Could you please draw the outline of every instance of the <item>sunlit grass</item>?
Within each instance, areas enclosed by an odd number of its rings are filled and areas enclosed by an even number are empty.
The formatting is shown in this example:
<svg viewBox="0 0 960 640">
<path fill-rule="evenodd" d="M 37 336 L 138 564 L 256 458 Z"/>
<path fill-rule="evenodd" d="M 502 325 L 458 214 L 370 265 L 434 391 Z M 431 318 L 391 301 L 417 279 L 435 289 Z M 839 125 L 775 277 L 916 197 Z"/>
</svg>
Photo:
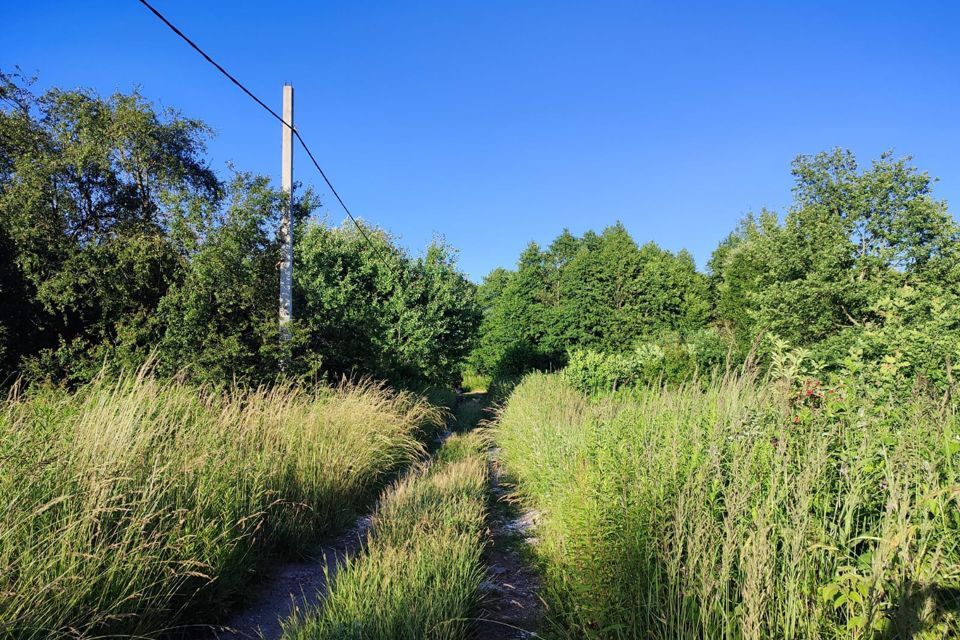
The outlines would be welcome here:
<svg viewBox="0 0 960 640">
<path fill-rule="evenodd" d="M 383 495 L 375 516 L 366 552 L 341 567 L 322 606 L 287 623 L 284 636 L 287 640 L 328 639 L 371 639 L 408 640 L 465 638 L 483 575 L 481 560 L 486 504 L 487 471 L 483 440 L 475 433 L 451 436 L 437 454 L 433 463 L 406 475 Z"/>
<path fill-rule="evenodd" d="M 525 500 L 542 514 L 535 554 L 542 564 L 553 634 L 573 638 L 943 638 L 960 636 L 957 611 L 960 606 L 960 427 L 956 414 L 919 395 L 907 403 L 891 403 L 855 383 L 804 399 L 782 385 L 727 380 L 672 389 L 653 388 L 617 398 L 588 400 L 558 376 L 533 375 L 517 388 L 502 414 L 496 433 L 503 460 Z"/>
<path fill-rule="evenodd" d="M 221 607 L 248 582 L 259 556 L 271 549 L 295 554 L 347 520 L 398 470 L 423 454 L 422 440 L 440 427 L 442 415 L 419 398 L 366 383 L 307 391 L 288 386 L 250 391 L 203 389 L 176 382 L 160 382 L 143 372 L 113 380 L 97 380 L 71 395 L 56 389 L 13 395 L 0 408 L 0 636 L 23 638 L 110 635 L 156 635 L 161 629 L 188 620 L 194 609 Z"/>
<path fill-rule="evenodd" d="M 469 371 L 464 372 L 462 378 L 462 386 L 465 392 L 485 392 L 488 390 L 491 383 L 491 377 L 468 370 Z"/>
</svg>

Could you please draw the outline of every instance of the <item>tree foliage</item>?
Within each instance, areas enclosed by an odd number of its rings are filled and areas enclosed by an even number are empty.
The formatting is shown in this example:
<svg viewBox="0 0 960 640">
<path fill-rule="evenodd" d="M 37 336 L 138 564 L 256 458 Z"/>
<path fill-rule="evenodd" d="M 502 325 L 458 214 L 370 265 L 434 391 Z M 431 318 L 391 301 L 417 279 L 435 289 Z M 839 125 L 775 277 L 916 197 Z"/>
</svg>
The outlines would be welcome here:
<svg viewBox="0 0 960 640">
<path fill-rule="evenodd" d="M 886 377 L 892 370 L 904 377 L 919 376 L 941 388 L 952 388 L 960 359 L 960 229 L 943 203 L 932 196 L 933 180 L 906 159 L 885 153 L 867 168 L 861 168 L 851 152 L 837 149 L 793 161 L 794 201 L 782 218 L 770 210 L 747 216 L 717 247 L 708 263 L 708 276 L 698 273 L 691 255 L 683 250 L 675 254 L 648 243 L 639 247 L 621 224 L 577 238 L 565 230 L 545 251 L 532 244 L 522 253 L 515 271 L 495 270 L 478 292 L 485 314 L 472 365 L 485 374 L 514 374 L 527 369 L 560 367 L 572 357 L 570 373 L 583 388 L 610 388 L 637 381 L 682 379 L 703 368 L 747 361 L 769 363 L 774 344 L 802 350 L 822 368 L 854 367 Z"/>
<path fill-rule="evenodd" d="M 410 257 L 382 232 L 371 229 L 375 250 L 355 231 L 307 221 L 319 204 L 309 189 L 295 201 L 295 219 L 306 230 L 297 232 L 295 274 L 296 321 L 289 351 L 281 352 L 278 319 L 279 248 L 275 235 L 283 200 L 267 178 L 236 171 L 224 182 L 204 159 L 209 128 L 172 110 L 160 111 L 136 92 L 103 98 L 91 92 L 52 90 L 38 96 L 30 91 L 30 81 L 17 74 L 0 74 L 0 338 L 0 376 L 23 373 L 32 379 L 82 381 L 104 368 L 135 366 L 153 357 L 159 370 L 171 374 L 185 369 L 196 379 L 257 384 L 284 372 L 289 375 L 372 375 L 397 381 L 447 381 L 470 347 L 479 317 L 474 288 L 457 269 L 454 252 L 437 242 L 418 258 Z"/>
<path fill-rule="evenodd" d="M 328 369 L 344 373 L 357 372 L 371 373 L 387 379 L 426 379 L 446 382 L 452 380 L 470 349 L 479 320 L 479 309 L 475 301 L 476 289 L 457 269 L 453 250 L 441 242 L 432 243 L 421 258 L 412 259 L 381 230 L 369 228 L 365 236 L 347 225 L 335 228 L 314 222 L 308 225 L 297 245 L 298 269 L 295 273 L 295 305 L 302 309 L 303 329 L 307 337 L 306 347 L 311 353 L 323 354 Z"/>
<path fill-rule="evenodd" d="M 637 342 L 671 332 L 679 337 L 704 326 L 710 315 L 709 285 L 706 277 L 698 273 L 691 255 L 684 251 L 674 254 L 651 243 L 639 247 L 620 223 L 598 234 L 588 232 L 578 239 L 566 230 L 544 251 L 532 243 L 521 255 L 516 271 L 495 270 L 481 286 L 479 295 L 485 310 L 478 347 L 472 356 L 472 364 L 483 373 L 514 374 L 530 368 L 563 367 L 570 349 L 584 349 L 619 352 L 632 349 Z"/>
<path fill-rule="evenodd" d="M 882 375 L 919 376 L 940 388 L 953 388 L 960 352 L 960 229 L 943 202 L 933 198 L 933 180 L 906 159 L 886 153 L 864 169 L 849 151 L 835 150 L 794 160 L 794 203 L 781 215 L 768 211 L 746 217 L 712 254 L 706 274 L 698 272 L 691 254 L 636 242 L 621 223 L 578 237 L 565 230 L 545 248 L 531 242 L 513 270 L 496 269 L 476 288 L 458 270 L 454 250 L 435 241 L 421 256 L 411 256 L 381 229 L 332 226 L 313 217 L 320 204 L 308 189 L 296 200 L 295 313 L 290 350 L 281 352 L 277 314 L 279 249 L 274 232 L 283 200 L 266 178 L 237 171 L 224 180 L 205 161 L 208 127 L 173 110 L 159 110 L 136 92 L 105 97 L 83 90 L 31 93 L 31 81 L 16 73 L 0 75 L 0 380 L 19 373 L 33 379 L 82 381 L 107 366 L 135 366 L 151 358 L 168 374 L 187 369 L 199 379 L 256 384 L 279 375 L 369 375 L 392 380 L 450 381 L 466 359 L 480 373 L 512 375 L 534 368 L 561 368 L 574 352 L 587 371 L 608 366 L 639 379 L 678 379 L 719 362 L 768 361 L 774 344 L 800 349 L 823 367 L 856 367 Z"/>
<path fill-rule="evenodd" d="M 943 382 L 957 358 L 945 343 L 931 351 L 916 347 L 930 343 L 924 336 L 935 334 L 938 340 L 958 344 L 956 301 L 960 280 L 957 259 L 960 248 L 960 230 L 942 202 L 932 198 L 932 179 L 912 166 L 909 158 L 895 158 L 886 152 L 866 170 L 860 168 L 850 151 L 835 151 L 800 157 L 793 163 L 794 202 L 781 223 L 772 212 L 749 218 L 714 252 L 710 265 L 716 292 L 717 319 L 731 327 L 744 350 L 762 334 L 771 334 L 796 347 L 804 348 L 827 366 L 836 366 L 855 352 L 877 362 L 886 358 L 905 362 L 906 369 Z"/>
</svg>

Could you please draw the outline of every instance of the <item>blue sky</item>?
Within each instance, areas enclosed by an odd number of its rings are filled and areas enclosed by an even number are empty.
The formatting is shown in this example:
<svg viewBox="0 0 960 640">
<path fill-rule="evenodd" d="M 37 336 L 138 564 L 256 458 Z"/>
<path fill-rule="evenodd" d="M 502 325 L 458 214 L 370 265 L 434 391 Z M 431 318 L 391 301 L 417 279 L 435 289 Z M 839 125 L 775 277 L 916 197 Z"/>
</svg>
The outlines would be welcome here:
<svg viewBox="0 0 960 640">
<path fill-rule="evenodd" d="M 790 202 L 789 162 L 797 155 L 840 146 L 852 149 L 864 164 L 886 149 L 914 157 L 916 165 L 940 179 L 935 194 L 960 207 L 960 2 L 706 3 L 506 0 L 427 2 L 268 2 L 154 0 L 157 7 L 259 95 L 278 109 L 284 80 L 296 86 L 296 124 L 354 213 L 395 233 L 416 254 L 437 234 L 459 249 L 461 266 L 476 280 L 496 266 L 511 266 L 530 239 L 546 244 L 566 226 L 576 233 L 622 221 L 639 242 L 653 240 L 670 249 L 689 248 L 701 265 L 744 213 L 764 207 L 782 211 Z M 213 166 L 225 172 L 227 164 L 279 177 L 280 127 L 134 0 L 104 2 L 7 2 L 3 9 L 4 34 L 0 66 L 39 74 L 39 86 L 89 87 L 106 94 L 139 86 L 144 96 L 207 122 L 217 133 L 209 148 Z M 299 181 L 320 182 L 301 153 L 294 162 Z M 343 217 L 329 196 L 323 198 L 331 220 Z"/>
</svg>

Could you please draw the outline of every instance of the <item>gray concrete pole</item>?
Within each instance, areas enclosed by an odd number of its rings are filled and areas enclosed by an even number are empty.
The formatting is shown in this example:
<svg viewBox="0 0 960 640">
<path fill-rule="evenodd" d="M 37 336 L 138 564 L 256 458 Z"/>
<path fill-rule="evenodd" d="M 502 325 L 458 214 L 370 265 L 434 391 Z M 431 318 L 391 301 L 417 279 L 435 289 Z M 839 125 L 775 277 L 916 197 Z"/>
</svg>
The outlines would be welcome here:
<svg viewBox="0 0 960 640">
<path fill-rule="evenodd" d="M 293 128 L 293 86 L 283 85 L 283 120 L 291 126 L 282 123 L 282 168 L 281 187 L 284 194 L 284 203 L 279 232 L 281 249 L 280 284 L 280 301 L 279 316 L 281 340 L 285 347 L 291 337 L 289 324 L 293 316 L 292 293 L 293 258 Z"/>
</svg>

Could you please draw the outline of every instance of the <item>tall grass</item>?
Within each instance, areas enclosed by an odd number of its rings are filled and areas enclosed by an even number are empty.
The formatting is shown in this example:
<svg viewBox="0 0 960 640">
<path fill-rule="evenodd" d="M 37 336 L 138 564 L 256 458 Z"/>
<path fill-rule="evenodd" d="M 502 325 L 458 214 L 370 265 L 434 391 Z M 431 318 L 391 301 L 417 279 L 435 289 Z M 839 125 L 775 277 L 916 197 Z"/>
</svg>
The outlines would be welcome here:
<svg viewBox="0 0 960 640">
<path fill-rule="evenodd" d="M 409 640 L 465 638 L 483 575 L 481 561 L 486 504 L 487 469 L 483 443 L 476 433 L 452 435 L 436 454 L 434 462 L 406 475 L 384 494 L 375 515 L 366 553 L 350 561 L 338 572 L 329 593 L 319 609 L 305 613 L 287 624 L 284 636 L 285 640 L 361 640 L 372 639 Z"/>
<path fill-rule="evenodd" d="M 543 513 L 535 551 L 543 567 L 553 629 L 556 636 L 582 638 L 960 638 L 960 422 L 957 415 L 920 395 L 905 403 L 891 403 L 853 381 L 833 389 L 796 390 L 780 385 L 730 379 L 672 389 L 651 388 L 626 396 L 588 400 L 558 376 L 529 376 L 516 390 L 501 415 L 496 434 L 504 462 L 526 500 Z"/>
<path fill-rule="evenodd" d="M 273 549 L 294 555 L 343 522 L 402 466 L 422 455 L 421 440 L 440 426 L 442 415 L 420 399 L 368 384 L 307 391 L 288 386 L 250 391 L 226 391 L 158 381 L 143 372 L 111 380 L 99 379 L 71 394 L 54 390 L 12 395 L 0 408 L 0 636 L 22 638 L 111 635 L 155 635 L 165 628 L 191 619 L 195 609 L 220 606 L 247 584 L 259 557 Z"/>
</svg>

